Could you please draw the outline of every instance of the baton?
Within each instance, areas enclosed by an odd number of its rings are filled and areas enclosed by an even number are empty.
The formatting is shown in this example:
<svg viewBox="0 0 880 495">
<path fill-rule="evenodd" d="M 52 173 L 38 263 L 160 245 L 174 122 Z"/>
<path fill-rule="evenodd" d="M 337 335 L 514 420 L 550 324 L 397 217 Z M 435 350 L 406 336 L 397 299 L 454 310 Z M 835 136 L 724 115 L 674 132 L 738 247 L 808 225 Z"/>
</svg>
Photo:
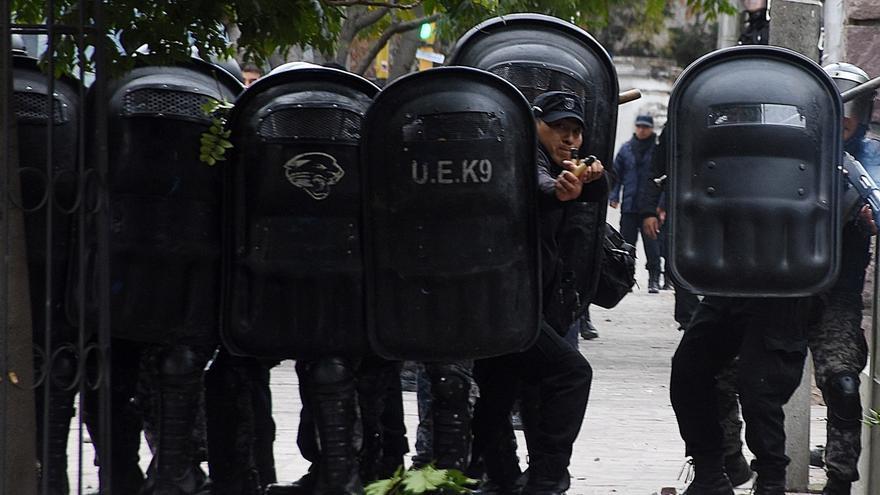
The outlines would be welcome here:
<svg viewBox="0 0 880 495">
<path fill-rule="evenodd" d="M 880 87 L 880 77 L 877 77 L 861 84 L 841 93 L 841 98 L 843 102 L 847 102 Z"/>
<path fill-rule="evenodd" d="M 638 99 L 642 96 L 639 89 L 630 89 L 619 94 L 618 104 L 621 105 Z"/>
</svg>

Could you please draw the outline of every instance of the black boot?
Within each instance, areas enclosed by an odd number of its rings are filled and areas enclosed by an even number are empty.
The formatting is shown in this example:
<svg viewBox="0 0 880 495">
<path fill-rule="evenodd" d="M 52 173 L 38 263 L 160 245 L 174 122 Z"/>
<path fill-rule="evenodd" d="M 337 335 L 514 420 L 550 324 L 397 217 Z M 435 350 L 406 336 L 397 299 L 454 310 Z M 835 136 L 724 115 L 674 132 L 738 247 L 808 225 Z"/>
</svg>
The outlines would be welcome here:
<svg viewBox="0 0 880 495">
<path fill-rule="evenodd" d="M 598 338 L 599 336 L 597 328 L 593 325 L 590 319 L 585 319 L 581 321 L 580 330 L 580 336 L 585 340 L 592 340 Z"/>
<path fill-rule="evenodd" d="M 212 486 L 212 495 L 262 495 L 262 485 L 275 480 L 263 480 L 257 467 L 255 443 L 256 436 L 256 419 L 252 390 L 256 386 L 254 369 L 262 366 L 255 358 L 234 357 L 222 348 L 205 377 L 206 415 L 208 433 L 207 437 L 209 454 L 208 463 Z"/>
<path fill-rule="evenodd" d="M 298 480 L 291 483 L 277 483 L 268 485 L 265 491 L 265 495 L 311 495 L 317 483 L 317 476 L 314 470 L 314 466 L 311 466 L 308 472 Z"/>
<path fill-rule="evenodd" d="M 142 346 L 114 338 L 112 342 L 113 356 L 110 364 L 112 377 L 109 404 L 113 416 L 107 432 L 102 415 L 101 396 L 98 391 L 87 391 L 83 401 L 82 418 L 88 429 L 96 455 L 96 461 L 99 471 L 100 486 L 99 493 L 128 494 L 138 494 L 145 481 L 144 474 L 139 465 L 139 453 L 143 416 L 142 411 L 133 400 L 140 370 Z"/>
<path fill-rule="evenodd" d="M 734 495 L 734 491 L 730 482 L 723 474 L 715 480 L 698 481 L 694 480 L 683 493 L 683 495 Z"/>
<path fill-rule="evenodd" d="M 688 486 L 683 495 L 735 495 L 730 481 L 724 471 L 720 459 L 694 457 L 694 463 L 695 477 L 693 482 Z"/>
<path fill-rule="evenodd" d="M 43 386 L 36 389 L 37 433 L 37 451 L 40 463 L 40 490 L 43 495 L 69 495 L 69 484 L 67 470 L 67 447 L 71 419 L 74 414 L 74 401 L 77 389 L 63 390 L 71 385 L 76 374 L 76 361 L 74 357 L 62 352 L 52 364 L 50 374 Z M 48 455 L 44 458 L 43 445 L 43 414 L 48 414 Z M 45 404 L 45 389 L 49 386 L 49 404 Z M 42 491 L 44 481 L 48 487 L 48 491 Z"/>
<path fill-rule="evenodd" d="M 308 372 L 309 383 L 306 389 L 310 397 L 309 403 L 313 405 L 313 410 L 320 446 L 320 457 L 317 480 L 314 493 L 330 495 L 346 495 L 363 493 L 363 488 L 359 473 L 359 466 L 355 444 L 356 398 L 355 380 L 351 363 L 342 358 L 325 358 L 310 364 Z"/>
<path fill-rule="evenodd" d="M 357 387 L 358 404 L 360 409 L 363 442 L 359 456 L 360 472 L 361 480 L 367 483 L 388 476 L 383 476 L 388 469 L 383 465 L 384 457 L 384 431 L 381 418 L 385 408 L 386 391 L 391 380 L 399 381 L 397 370 L 392 363 L 377 357 L 364 358 L 358 370 Z"/>
<path fill-rule="evenodd" d="M 142 491 L 142 495 L 207 495 L 206 478 L 194 461 L 193 432 L 196 426 L 203 380 L 203 370 L 208 358 L 198 354 L 188 346 L 179 345 L 160 350 L 155 357 L 158 374 L 158 401 L 155 419 L 157 423 L 155 452 L 148 471 L 147 480 Z"/>
<path fill-rule="evenodd" d="M 820 468 L 824 468 L 825 464 L 824 461 L 825 447 L 820 445 L 815 448 L 810 450 L 810 466 L 812 466 Z"/>
<path fill-rule="evenodd" d="M 471 414 L 469 401 L 470 387 L 470 380 L 460 363 L 432 363 L 426 365 L 431 379 L 433 427 L 433 449 L 437 467 L 445 469 L 457 469 L 464 472 L 468 465 L 470 445 L 470 426 Z"/>
<path fill-rule="evenodd" d="M 839 480 L 831 476 L 829 476 L 826 484 L 821 495 L 849 495 L 851 492 L 851 482 Z"/>
<path fill-rule="evenodd" d="M 785 495 L 785 479 L 784 474 L 781 476 L 774 476 L 770 477 L 759 474 L 757 479 L 753 487 L 753 495 Z"/>
<path fill-rule="evenodd" d="M 731 485 L 735 487 L 743 484 L 750 480 L 752 476 L 752 471 L 749 464 L 741 453 L 725 457 L 724 464 L 725 472 L 730 481 Z"/>
<path fill-rule="evenodd" d="M 545 458 L 543 455 L 536 453 L 538 455 L 532 455 L 529 461 L 529 467 L 524 476 L 526 480 L 521 492 L 522 495 L 564 495 L 570 486 L 570 475 L 567 468 L 560 466 L 566 466 L 564 460 Z"/>
<path fill-rule="evenodd" d="M 649 274 L 648 291 L 650 294 L 654 294 L 658 293 L 660 288 L 659 281 L 659 272 L 655 271 L 651 271 Z"/>
</svg>

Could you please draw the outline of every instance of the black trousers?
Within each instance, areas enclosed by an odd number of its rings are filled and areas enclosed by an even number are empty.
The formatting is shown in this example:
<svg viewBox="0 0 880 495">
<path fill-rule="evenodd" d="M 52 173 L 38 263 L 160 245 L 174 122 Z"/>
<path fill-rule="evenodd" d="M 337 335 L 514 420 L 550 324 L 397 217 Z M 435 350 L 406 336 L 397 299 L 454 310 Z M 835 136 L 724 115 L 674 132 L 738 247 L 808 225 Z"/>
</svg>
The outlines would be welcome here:
<svg viewBox="0 0 880 495">
<path fill-rule="evenodd" d="M 248 357 L 233 356 L 222 346 L 205 377 L 209 465 L 212 480 L 216 483 L 215 491 L 227 490 L 231 493 L 242 493 L 240 486 L 246 477 L 256 477 L 256 485 L 263 487 L 276 481 L 273 448 L 276 430 L 272 414 L 272 400 L 270 386 L 270 370 L 276 364 Z"/>
<path fill-rule="evenodd" d="M 666 274 L 667 280 L 671 281 L 674 287 L 674 320 L 682 327 L 686 329 L 700 302 L 698 295 L 692 292 L 687 288 L 667 269 Z"/>
<path fill-rule="evenodd" d="M 530 473 L 551 476 L 566 476 L 574 442 L 580 430 L 588 400 L 593 371 L 586 359 L 551 328 L 544 325 L 535 344 L 524 352 L 476 361 L 474 375 L 480 389 L 480 396 L 476 405 L 472 425 L 475 446 L 480 445 L 484 455 L 486 471 L 489 478 L 502 483 L 511 481 L 508 476 L 515 476 L 509 459 L 499 459 L 493 456 L 493 447 L 510 441 L 510 427 L 509 416 L 512 407 L 519 394 L 519 382 L 536 386 L 538 391 L 537 404 L 526 404 L 525 407 L 536 407 L 535 414 L 526 415 L 534 420 L 531 425 L 525 417 L 529 440 Z"/>
<path fill-rule="evenodd" d="M 647 260 L 646 269 L 651 273 L 660 274 L 660 245 L 658 240 L 646 238 L 641 234 L 642 218 L 639 212 L 635 212 L 629 213 L 621 212 L 620 225 L 620 232 L 623 238 L 629 243 L 636 247 L 638 237 L 642 238 L 644 242 L 644 248 Z"/>
<path fill-rule="evenodd" d="M 686 445 L 686 454 L 694 457 L 698 470 L 702 459 L 720 464 L 723 452 L 722 428 L 719 423 L 716 375 L 739 354 L 738 386 L 743 417 L 746 424 L 746 442 L 756 457 L 753 467 L 765 480 L 783 477 L 789 460 L 785 453 L 784 415 L 782 408 L 800 383 L 806 351 L 806 324 L 809 313 L 810 298 L 757 299 L 708 297 L 701 302 L 673 357 L 670 393 L 682 437 Z"/>
</svg>

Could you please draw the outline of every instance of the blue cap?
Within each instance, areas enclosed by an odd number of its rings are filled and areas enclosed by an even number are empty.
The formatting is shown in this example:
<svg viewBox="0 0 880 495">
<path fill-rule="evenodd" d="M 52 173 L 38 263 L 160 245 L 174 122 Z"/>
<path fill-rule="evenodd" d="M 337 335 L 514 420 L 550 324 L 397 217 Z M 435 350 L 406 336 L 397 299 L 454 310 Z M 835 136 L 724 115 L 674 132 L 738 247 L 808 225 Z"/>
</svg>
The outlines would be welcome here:
<svg viewBox="0 0 880 495">
<path fill-rule="evenodd" d="M 651 128 L 655 127 L 654 126 L 653 117 L 649 115 L 638 115 L 635 121 L 635 126 L 643 126 Z"/>
</svg>

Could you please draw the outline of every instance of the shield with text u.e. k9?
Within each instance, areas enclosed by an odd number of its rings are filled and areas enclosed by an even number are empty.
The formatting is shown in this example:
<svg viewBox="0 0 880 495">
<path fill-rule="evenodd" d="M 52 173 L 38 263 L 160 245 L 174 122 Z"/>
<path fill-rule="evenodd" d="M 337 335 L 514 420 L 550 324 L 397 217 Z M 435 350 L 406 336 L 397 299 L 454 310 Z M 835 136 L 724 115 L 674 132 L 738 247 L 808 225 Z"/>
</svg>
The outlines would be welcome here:
<svg viewBox="0 0 880 495">
<path fill-rule="evenodd" d="M 362 356 L 368 349 L 364 319 L 363 261 L 361 231 L 361 180 L 360 143 L 363 117 L 379 88 L 365 79 L 344 71 L 300 63 L 280 67 L 248 88 L 239 99 L 230 120 L 235 157 L 226 174 L 227 196 L 225 276 L 223 340 L 233 353 L 262 357 L 307 359 L 328 356 Z"/>
<path fill-rule="evenodd" d="M 173 66 L 139 66 L 109 84 L 109 166 L 107 183 L 110 215 L 110 300 L 112 332 L 115 337 L 146 342 L 173 342 L 181 339 L 216 340 L 219 323 L 221 216 L 221 166 L 210 166 L 200 161 L 200 139 L 213 123 L 202 107 L 208 102 L 233 101 L 243 87 L 233 75 L 208 62 L 194 58 L 185 63 Z"/>
<path fill-rule="evenodd" d="M 744 46 L 717 51 L 696 61 L 683 72 L 671 93 L 668 122 L 670 175 L 668 195 L 672 216 L 669 234 L 672 273 L 698 293 L 707 295 L 790 297 L 814 294 L 833 284 L 839 266 L 841 176 L 836 167 L 842 163 L 841 99 L 832 78 L 819 66 L 799 53 L 778 47 Z"/>
<path fill-rule="evenodd" d="M 364 195 L 369 336 L 374 350 L 387 359 L 450 360 L 487 357 L 523 350 L 538 336 L 540 307 L 540 293 L 536 204 L 535 126 L 528 103 L 517 89 L 500 78 L 482 70 L 458 67 L 434 69 L 402 78 L 382 90 L 368 113 L 364 127 L 365 191 Z"/>
</svg>

